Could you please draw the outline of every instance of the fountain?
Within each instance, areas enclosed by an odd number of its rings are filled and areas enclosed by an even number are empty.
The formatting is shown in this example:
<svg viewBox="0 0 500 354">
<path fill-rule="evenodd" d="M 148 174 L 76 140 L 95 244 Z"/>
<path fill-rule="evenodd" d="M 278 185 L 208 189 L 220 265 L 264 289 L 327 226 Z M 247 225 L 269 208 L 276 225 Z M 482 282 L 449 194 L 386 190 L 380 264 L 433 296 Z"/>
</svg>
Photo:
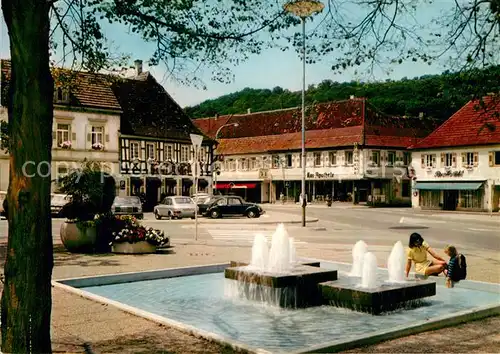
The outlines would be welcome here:
<svg viewBox="0 0 500 354">
<path fill-rule="evenodd" d="M 404 280 L 405 256 L 404 247 L 400 241 L 395 244 L 389 258 L 389 281 L 380 280 L 377 276 L 377 260 L 374 254 L 367 251 L 367 245 L 362 241 L 358 241 L 353 248 L 353 265 L 349 277 L 319 284 L 322 290 L 322 296 L 329 305 L 347 308 L 376 315 L 385 312 L 408 306 L 413 306 L 417 304 L 416 300 L 436 295 L 436 283 L 431 281 Z"/>
<path fill-rule="evenodd" d="M 251 269 L 261 270 L 265 270 L 268 264 L 269 258 L 269 251 L 267 243 L 267 240 L 264 235 L 258 233 L 255 237 L 252 249 L 252 257 L 250 265 Z"/>
<path fill-rule="evenodd" d="M 363 261 L 362 278 L 361 285 L 363 288 L 367 288 L 372 289 L 377 287 L 377 260 L 374 254 L 370 252 L 364 253 Z"/>
<path fill-rule="evenodd" d="M 255 237 L 252 249 L 252 262 L 248 264 L 232 261 L 230 267 L 225 269 L 225 275 L 226 281 L 225 290 L 226 296 L 269 303 L 282 307 L 304 307 L 320 305 L 322 301 L 318 285 L 319 283 L 337 279 L 337 270 L 319 269 L 319 263 L 297 263 L 295 246 L 292 238 L 290 238 L 283 224 L 279 224 L 272 237 L 270 250 L 267 249 L 267 241 L 259 235 Z M 270 253 L 266 262 L 266 253 Z"/>
<path fill-rule="evenodd" d="M 362 276 L 362 272 L 363 266 L 364 255 L 367 251 L 367 246 L 365 242 L 361 240 L 360 239 L 353 247 L 352 252 L 353 262 L 351 271 L 348 276 L 360 277 Z"/>
<path fill-rule="evenodd" d="M 395 243 L 388 259 L 388 265 L 389 283 L 404 283 L 406 259 L 406 255 L 404 247 L 401 241 Z"/>
</svg>

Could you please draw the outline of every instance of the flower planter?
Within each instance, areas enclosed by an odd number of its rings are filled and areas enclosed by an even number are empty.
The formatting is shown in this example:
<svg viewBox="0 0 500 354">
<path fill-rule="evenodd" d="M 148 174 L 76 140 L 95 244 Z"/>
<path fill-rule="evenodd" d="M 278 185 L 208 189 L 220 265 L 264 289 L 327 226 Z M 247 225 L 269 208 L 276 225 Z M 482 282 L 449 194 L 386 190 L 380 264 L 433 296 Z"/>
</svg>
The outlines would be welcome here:
<svg viewBox="0 0 500 354">
<path fill-rule="evenodd" d="M 155 253 L 157 247 L 153 245 L 146 241 L 141 241 L 133 243 L 125 242 L 117 243 L 113 243 L 112 248 L 112 253 L 129 254 L 138 254 Z"/>
<path fill-rule="evenodd" d="M 69 252 L 76 253 L 80 253 L 93 252 L 95 248 L 97 232 L 95 226 L 85 227 L 78 227 L 76 222 L 66 221 L 61 224 L 60 233 L 61 240 L 64 246 Z"/>
</svg>

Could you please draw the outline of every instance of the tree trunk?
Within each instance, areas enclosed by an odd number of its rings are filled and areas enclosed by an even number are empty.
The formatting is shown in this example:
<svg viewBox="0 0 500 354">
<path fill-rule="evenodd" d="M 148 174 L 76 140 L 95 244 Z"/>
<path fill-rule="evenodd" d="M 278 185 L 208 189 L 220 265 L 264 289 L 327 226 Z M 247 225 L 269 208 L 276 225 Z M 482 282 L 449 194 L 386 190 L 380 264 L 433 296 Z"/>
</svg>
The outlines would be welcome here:
<svg viewBox="0 0 500 354">
<path fill-rule="evenodd" d="M 1 300 L 2 351 L 12 353 L 51 353 L 50 329 L 51 321 L 51 280 L 53 264 L 53 252 L 50 211 L 50 176 L 53 110 L 53 81 L 49 66 L 49 0 L 2 0 L 2 8 L 10 39 L 11 66 L 10 89 L 8 97 L 8 109 L 10 144 L 10 174 L 7 198 L 9 230 L 8 246 L 4 270 L 5 282 Z"/>
</svg>

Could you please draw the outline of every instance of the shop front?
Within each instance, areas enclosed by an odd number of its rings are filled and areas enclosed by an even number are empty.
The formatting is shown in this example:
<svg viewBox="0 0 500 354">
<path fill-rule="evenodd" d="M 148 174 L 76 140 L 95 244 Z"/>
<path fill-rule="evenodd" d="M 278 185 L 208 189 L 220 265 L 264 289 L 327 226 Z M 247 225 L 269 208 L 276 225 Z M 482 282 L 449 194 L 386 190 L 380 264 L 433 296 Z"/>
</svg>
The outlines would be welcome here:
<svg viewBox="0 0 500 354">
<path fill-rule="evenodd" d="M 261 182 L 218 182 L 215 186 L 216 194 L 227 195 L 236 195 L 242 197 L 245 201 L 253 203 L 261 203 Z"/>
<path fill-rule="evenodd" d="M 446 210 L 456 210 L 483 211 L 487 209 L 485 205 L 485 188 L 484 181 L 456 182 L 448 182 L 420 181 L 415 183 L 414 192 L 414 197 L 418 197 L 418 206 L 423 209 Z"/>
</svg>

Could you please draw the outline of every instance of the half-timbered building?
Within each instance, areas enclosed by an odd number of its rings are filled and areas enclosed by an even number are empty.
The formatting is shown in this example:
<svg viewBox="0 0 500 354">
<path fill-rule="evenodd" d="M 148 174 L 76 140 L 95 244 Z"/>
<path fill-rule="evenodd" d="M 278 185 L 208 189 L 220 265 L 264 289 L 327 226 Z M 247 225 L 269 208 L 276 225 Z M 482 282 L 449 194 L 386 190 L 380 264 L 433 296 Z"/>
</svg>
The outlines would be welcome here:
<svg viewBox="0 0 500 354">
<path fill-rule="evenodd" d="M 123 111 L 121 116 L 119 138 L 120 160 L 120 171 L 122 178 L 120 185 L 120 195 L 135 195 L 144 194 L 146 198 L 146 208 L 150 208 L 158 202 L 163 196 L 178 195 L 190 195 L 196 192 L 193 186 L 193 177 L 192 172 L 194 153 L 189 134 L 203 134 L 192 122 L 182 109 L 149 72 L 142 72 L 142 61 L 136 61 L 136 74 L 114 85 L 113 89 Z M 206 137 L 203 141 L 200 156 L 199 181 L 198 192 L 207 192 L 212 190 L 212 176 L 211 165 L 215 140 Z"/>
</svg>

